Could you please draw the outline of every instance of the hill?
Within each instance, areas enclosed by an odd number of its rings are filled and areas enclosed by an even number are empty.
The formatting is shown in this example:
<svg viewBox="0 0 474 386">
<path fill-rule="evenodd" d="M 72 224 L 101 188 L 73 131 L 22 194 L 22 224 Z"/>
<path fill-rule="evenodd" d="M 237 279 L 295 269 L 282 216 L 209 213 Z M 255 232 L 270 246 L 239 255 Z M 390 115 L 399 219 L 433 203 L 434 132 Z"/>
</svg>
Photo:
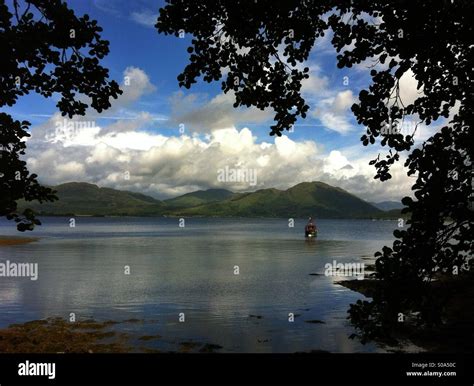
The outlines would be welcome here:
<svg viewBox="0 0 474 386">
<path fill-rule="evenodd" d="M 403 214 L 401 213 L 401 209 L 393 209 L 391 210 L 383 211 L 379 214 L 376 216 L 374 216 L 374 218 L 381 219 L 388 219 L 395 220 L 401 218 L 407 219 L 410 216 L 407 214 Z"/>
<path fill-rule="evenodd" d="M 161 215 L 163 211 L 164 206 L 163 202 L 142 194 L 133 192 L 116 190 L 109 188 L 101 188 L 94 184 L 86 183 L 73 182 L 63 184 L 53 187 L 57 192 L 59 200 L 52 203 L 20 203 L 19 207 L 29 207 L 39 214 L 48 215 L 129 215 L 145 216 Z"/>
<path fill-rule="evenodd" d="M 380 214 L 381 210 L 342 189 L 320 182 L 307 182 L 296 185 L 288 190 L 264 189 L 253 192 L 240 194 L 225 200 L 187 208 L 175 209 L 169 214 L 187 216 L 219 216 L 226 217 L 230 216 L 249 217 L 306 217 L 310 215 L 317 217 L 330 218 L 368 218 L 375 217 Z"/>
<path fill-rule="evenodd" d="M 384 211 L 391 211 L 395 209 L 397 209 L 399 210 L 403 208 L 403 203 L 402 205 L 401 201 L 385 201 L 381 202 L 376 202 L 378 203 L 372 202 L 371 204 L 379 209 L 383 210 Z"/>
<path fill-rule="evenodd" d="M 53 203 L 19 203 L 20 210 L 28 206 L 38 213 L 45 215 L 140 216 L 171 216 L 248 217 L 304 217 L 313 216 L 319 218 L 386 218 L 388 214 L 344 190 L 321 182 L 307 182 L 296 185 L 286 190 L 279 190 L 273 188 L 244 193 L 236 193 L 223 189 L 213 189 L 196 191 L 175 198 L 162 201 L 143 194 L 106 188 L 101 188 L 94 184 L 74 182 L 59 185 L 54 187 L 60 200 Z"/>
<path fill-rule="evenodd" d="M 228 190 L 222 189 L 209 189 L 207 190 L 201 190 L 185 194 L 181 196 L 172 199 L 164 200 L 164 202 L 168 207 L 173 208 L 186 208 L 193 207 L 214 202 L 222 201 L 239 195 Z"/>
</svg>

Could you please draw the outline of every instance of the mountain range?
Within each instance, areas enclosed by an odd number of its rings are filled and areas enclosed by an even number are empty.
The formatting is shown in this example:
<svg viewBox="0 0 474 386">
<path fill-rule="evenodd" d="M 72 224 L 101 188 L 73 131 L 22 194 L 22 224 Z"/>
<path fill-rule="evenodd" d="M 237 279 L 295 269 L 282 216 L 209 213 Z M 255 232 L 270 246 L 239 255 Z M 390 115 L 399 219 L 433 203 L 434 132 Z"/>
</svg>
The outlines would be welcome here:
<svg viewBox="0 0 474 386">
<path fill-rule="evenodd" d="M 400 210 L 403 208 L 403 204 L 399 201 L 383 201 L 381 202 L 371 202 L 372 205 L 384 211 L 389 211 L 396 210 L 394 209 Z"/>
<path fill-rule="evenodd" d="M 19 210 L 29 207 L 39 214 L 46 215 L 125 216 L 171 216 L 258 217 L 304 217 L 313 216 L 317 218 L 396 218 L 400 213 L 399 208 L 386 212 L 342 189 L 322 182 L 306 182 L 298 184 L 286 190 L 272 188 L 243 193 L 236 193 L 223 189 L 200 190 L 182 195 L 171 199 L 161 200 L 139 193 L 99 187 L 93 184 L 80 182 L 70 182 L 53 187 L 60 200 L 50 203 L 20 203 Z"/>
</svg>

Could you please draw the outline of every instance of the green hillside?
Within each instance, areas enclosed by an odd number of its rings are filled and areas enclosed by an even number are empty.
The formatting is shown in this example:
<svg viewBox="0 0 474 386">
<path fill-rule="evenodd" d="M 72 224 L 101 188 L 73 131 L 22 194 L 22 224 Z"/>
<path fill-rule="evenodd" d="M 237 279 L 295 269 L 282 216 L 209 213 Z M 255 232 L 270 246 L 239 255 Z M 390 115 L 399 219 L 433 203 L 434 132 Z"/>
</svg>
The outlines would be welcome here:
<svg viewBox="0 0 474 386">
<path fill-rule="evenodd" d="M 400 218 L 407 218 L 410 216 L 407 214 L 403 214 L 401 213 L 401 209 L 394 209 L 390 210 L 384 211 L 375 217 L 375 218 L 380 219 L 387 219 L 396 220 Z"/>
<path fill-rule="evenodd" d="M 181 196 L 172 199 L 164 200 L 164 203 L 170 208 L 186 208 L 193 207 L 214 202 L 222 201 L 236 196 L 237 194 L 225 189 L 209 189 L 207 190 L 201 190 L 185 194 Z"/>
<path fill-rule="evenodd" d="M 138 193 L 117 190 L 109 188 L 100 188 L 95 184 L 71 182 L 59 185 L 54 187 L 60 200 L 50 203 L 20 203 L 20 209 L 26 206 L 34 210 L 40 214 L 61 215 L 133 215 L 142 216 L 161 215 L 163 211 L 164 203 L 151 197 Z"/>
<path fill-rule="evenodd" d="M 321 182 L 310 182 L 299 184 L 285 191 L 274 189 L 265 189 L 239 195 L 223 201 L 191 207 L 172 210 L 169 214 L 188 216 L 219 216 L 264 217 L 306 217 L 310 215 L 317 217 L 332 218 L 368 218 L 377 216 L 382 211 L 342 189 L 333 187 Z"/>
<path fill-rule="evenodd" d="M 67 183 L 54 187 L 60 200 L 53 203 L 20 203 L 20 210 L 26 207 L 30 207 L 37 212 L 44 215 L 141 216 L 179 216 L 264 217 L 304 217 L 313 216 L 319 218 L 384 218 L 388 217 L 386 213 L 342 189 L 331 186 L 321 182 L 308 182 L 299 184 L 287 190 L 280 190 L 272 188 L 245 193 L 235 193 L 222 189 L 212 189 L 190 193 L 171 199 L 163 201 L 138 193 L 99 187 L 88 183 Z"/>
<path fill-rule="evenodd" d="M 371 202 L 372 205 L 384 211 L 391 211 L 397 209 L 399 210 L 403 208 L 403 203 L 402 205 L 401 201 L 384 201 L 382 202 Z"/>
</svg>

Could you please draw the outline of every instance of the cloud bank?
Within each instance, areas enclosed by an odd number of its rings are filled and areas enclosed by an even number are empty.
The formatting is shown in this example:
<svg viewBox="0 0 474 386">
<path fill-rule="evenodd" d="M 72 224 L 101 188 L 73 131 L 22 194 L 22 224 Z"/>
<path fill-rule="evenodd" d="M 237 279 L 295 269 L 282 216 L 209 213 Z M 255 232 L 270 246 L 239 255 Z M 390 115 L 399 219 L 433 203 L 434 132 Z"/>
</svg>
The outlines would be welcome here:
<svg viewBox="0 0 474 386">
<path fill-rule="evenodd" d="M 74 181 L 83 181 L 118 189 L 137 191 L 160 198 L 168 198 L 199 189 L 222 188 L 240 192 L 272 187 L 286 189 L 298 183 L 308 181 L 322 181 L 345 189 L 369 201 L 397 200 L 409 193 L 412 182 L 405 174 L 401 163 L 393 167 L 393 179 L 383 183 L 373 179 L 375 171 L 368 163 L 374 154 L 367 155 L 367 150 L 362 145 L 326 151 L 323 143 L 305 139 L 293 140 L 287 136 L 258 138 L 251 129 L 252 125 L 273 119 L 273 111 L 253 109 L 233 109 L 233 95 L 218 95 L 210 99 L 198 94 L 175 93 L 170 100 L 170 116 L 168 123 L 184 123 L 186 130 L 169 132 L 159 130 L 161 125 L 150 112 L 142 111 L 129 118 L 122 113 L 145 95 L 156 91 L 147 74 L 139 68 L 129 67 L 124 72 L 123 94 L 106 114 L 115 114 L 119 117 L 110 124 L 97 124 L 91 111 L 83 117 L 66 120 L 58 114 L 32 129 L 32 137 L 28 139 L 27 163 L 31 171 L 38 174 L 42 183 L 53 185 Z M 345 120 L 345 113 L 355 99 L 351 90 L 327 92 L 325 79 L 313 80 L 309 83 L 312 93 L 324 96 L 318 100 L 320 118 L 330 130 L 346 133 L 353 129 Z M 223 181 L 218 178 L 219 171 L 225 168 L 251 170 L 256 173 L 258 183 L 252 185 L 244 181 Z M 145 130 L 150 124 L 157 130 Z"/>
</svg>

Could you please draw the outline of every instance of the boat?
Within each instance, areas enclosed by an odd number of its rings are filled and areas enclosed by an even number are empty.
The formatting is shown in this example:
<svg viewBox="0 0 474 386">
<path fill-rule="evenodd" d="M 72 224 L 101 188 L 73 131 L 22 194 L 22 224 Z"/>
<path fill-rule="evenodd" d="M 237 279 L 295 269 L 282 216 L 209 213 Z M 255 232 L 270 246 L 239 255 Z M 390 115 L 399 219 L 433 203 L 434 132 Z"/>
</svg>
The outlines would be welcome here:
<svg viewBox="0 0 474 386">
<path fill-rule="evenodd" d="M 317 230 L 315 225 L 313 224 L 307 224 L 305 228 L 305 237 L 308 238 L 316 238 L 317 236 Z"/>
</svg>

